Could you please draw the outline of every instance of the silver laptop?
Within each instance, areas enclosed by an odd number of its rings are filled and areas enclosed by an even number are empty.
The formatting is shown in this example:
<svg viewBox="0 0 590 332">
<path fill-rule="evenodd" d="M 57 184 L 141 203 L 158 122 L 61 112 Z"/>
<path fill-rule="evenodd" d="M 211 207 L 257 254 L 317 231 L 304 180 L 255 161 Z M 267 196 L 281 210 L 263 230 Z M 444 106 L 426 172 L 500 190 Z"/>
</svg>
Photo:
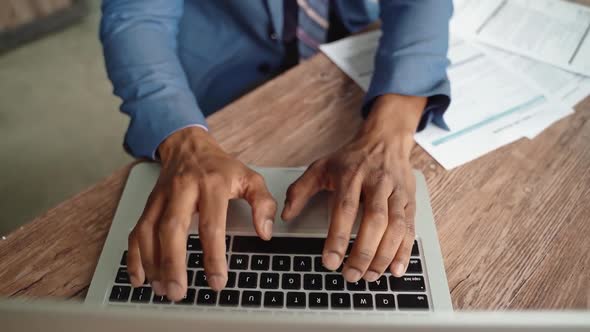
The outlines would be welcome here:
<svg viewBox="0 0 590 332">
<path fill-rule="evenodd" d="M 139 331 L 143 332 L 180 331 L 250 332 L 271 331 L 292 332 L 311 331 L 334 332 L 390 332 L 424 332 L 428 331 L 447 332 L 469 331 L 474 332 L 575 332 L 590 331 L 590 315 L 586 312 L 449 312 L 443 313 L 374 315 L 366 319 L 350 312 L 346 315 L 336 315 L 326 312 L 319 314 L 312 311 L 299 311 L 295 314 L 277 314 L 282 312 L 267 313 L 260 310 L 247 312 L 238 309 L 230 314 L 222 310 L 201 311 L 171 310 L 161 310 L 157 307 L 149 307 L 139 311 L 132 307 L 121 308 L 101 307 L 94 305 L 80 305 L 77 301 L 65 302 L 13 299 L 0 300 L 0 327 L 2 332 L 14 332 L 33 331 L 56 332 L 81 331 L 90 332 L 124 332 Z"/>
<path fill-rule="evenodd" d="M 375 282 L 368 283 L 363 280 L 356 283 L 347 283 L 340 273 L 325 270 L 321 263 L 321 254 L 329 223 L 329 194 L 320 194 L 315 197 L 296 220 L 287 224 L 277 216 L 271 242 L 258 239 L 252 225 L 250 208 L 243 200 L 232 200 L 229 205 L 226 236 L 229 271 L 227 287 L 216 293 L 208 287 L 203 268 L 201 247 L 198 236 L 198 216 L 195 216 L 187 242 L 187 271 L 189 288 L 183 300 L 173 303 L 164 296 L 156 296 L 147 284 L 135 289 L 131 287 L 126 268 L 127 236 L 138 220 L 159 173 L 159 166 L 151 163 L 140 163 L 131 171 L 86 297 L 86 303 L 107 306 L 177 310 L 197 310 L 266 311 L 272 313 L 295 312 L 317 313 L 389 315 L 393 313 L 452 311 L 452 305 L 424 176 L 417 172 L 417 193 L 416 238 L 407 274 L 401 278 L 395 278 L 388 272 Z M 288 186 L 302 174 L 304 168 L 254 168 L 265 177 L 269 189 L 279 204 L 280 212 Z"/>
</svg>

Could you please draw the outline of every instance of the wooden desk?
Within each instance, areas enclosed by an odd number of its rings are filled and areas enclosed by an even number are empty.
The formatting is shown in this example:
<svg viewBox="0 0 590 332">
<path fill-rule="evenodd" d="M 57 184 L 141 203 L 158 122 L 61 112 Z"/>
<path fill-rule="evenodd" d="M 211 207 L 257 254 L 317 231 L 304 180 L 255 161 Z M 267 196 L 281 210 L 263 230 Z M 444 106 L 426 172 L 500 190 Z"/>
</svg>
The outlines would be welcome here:
<svg viewBox="0 0 590 332">
<path fill-rule="evenodd" d="M 577 112 L 544 132 L 534 140 L 521 140 L 448 173 L 418 146 L 412 152 L 412 165 L 424 173 L 428 182 L 453 303 L 456 309 L 519 309 L 526 308 L 561 309 L 565 308 L 590 309 L 590 97 L 577 106 Z M 208 119 L 212 132 L 225 149 L 246 163 L 271 166 L 295 166 L 307 164 L 347 142 L 359 126 L 362 91 L 323 55 L 318 55 L 310 61 L 295 68 L 235 102 Z M 84 298 L 129 170 L 129 165 L 87 190 L 64 202 L 0 241 L 0 295 L 46 296 Z"/>
</svg>

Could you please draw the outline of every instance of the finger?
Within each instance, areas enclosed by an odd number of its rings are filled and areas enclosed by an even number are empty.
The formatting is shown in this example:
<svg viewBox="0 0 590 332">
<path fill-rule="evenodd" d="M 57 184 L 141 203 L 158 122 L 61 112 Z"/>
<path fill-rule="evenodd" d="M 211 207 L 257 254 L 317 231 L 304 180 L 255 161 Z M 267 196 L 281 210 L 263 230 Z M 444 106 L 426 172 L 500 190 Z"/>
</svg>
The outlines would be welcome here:
<svg viewBox="0 0 590 332">
<path fill-rule="evenodd" d="M 248 202 L 252 208 L 252 212 L 253 222 L 257 233 L 263 240 L 270 240 L 272 236 L 272 229 L 277 210 L 277 203 L 268 190 L 262 176 L 255 172 L 253 172 L 248 176 L 246 189 L 244 193 L 244 197 Z"/>
<path fill-rule="evenodd" d="M 137 233 L 132 231 L 128 238 L 127 268 L 131 283 L 133 287 L 140 287 L 144 283 L 145 279 L 145 272 L 142 266 L 139 246 L 139 242 L 137 238 Z"/>
<path fill-rule="evenodd" d="M 157 295 L 165 295 L 165 290 L 161 283 L 159 275 L 159 240 L 155 230 L 156 224 L 162 213 L 165 201 L 164 196 L 160 194 L 152 194 L 136 227 L 137 237 L 140 251 L 141 263 L 145 272 L 145 276 L 151 284 L 154 291 Z"/>
<path fill-rule="evenodd" d="M 195 204 L 197 200 L 197 189 L 196 184 L 190 185 L 185 184 L 180 186 L 173 186 L 166 209 L 161 219 L 159 230 L 160 252 L 160 277 L 168 298 L 173 301 L 181 300 L 186 293 L 187 287 L 186 258 L 186 240 L 192 216 L 195 211 Z"/>
<path fill-rule="evenodd" d="M 365 279 L 368 281 L 376 281 L 390 265 L 404 237 L 406 232 L 404 207 L 406 200 L 401 190 L 396 190 L 390 197 L 388 201 L 388 225 L 379 245 L 376 255 L 368 269 Z"/>
<path fill-rule="evenodd" d="M 369 187 L 365 187 L 364 193 L 363 216 L 358 233 L 351 251 L 343 270 L 343 275 L 346 280 L 350 282 L 355 282 L 365 275 L 369 266 L 375 257 L 379 244 L 387 227 L 388 221 L 388 199 L 392 190 L 392 185 L 387 181 L 382 181 Z M 370 271 L 368 278 L 377 279 L 380 274 L 375 275 L 376 271 Z"/>
<path fill-rule="evenodd" d="M 222 189 L 222 185 L 206 184 L 201 192 L 202 194 L 199 203 L 199 236 L 203 247 L 204 263 L 208 284 L 213 290 L 220 291 L 224 287 L 227 281 L 227 264 L 225 255 L 226 251 L 225 237 L 227 212 L 229 195 Z"/>
<path fill-rule="evenodd" d="M 406 272 L 409 261 L 411 254 L 413 244 L 415 240 L 415 222 L 414 218 L 415 216 L 416 204 L 414 198 L 405 206 L 405 224 L 406 232 L 401 244 L 397 252 L 391 265 L 391 271 L 394 276 L 399 277 L 403 276 Z"/>
<path fill-rule="evenodd" d="M 362 184 L 362 179 L 359 177 L 354 177 L 339 185 L 336 189 L 332 206 L 332 213 L 328 232 L 323 251 L 322 260 L 325 267 L 330 270 L 336 270 L 341 264 L 349 244 L 352 229 L 357 216 Z"/>
<path fill-rule="evenodd" d="M 298 216 L 311 197 L 321 190 L 324 189 L 322 176 L 323 172 L 323 163 L 316 161 L 310 165 L 306 171 L 293 183 L 289 187 L 286 194 L 286 199 L 283 211 L 282 210 L 281 218 L 286 221 L 289 221 Z"/>
</svg>

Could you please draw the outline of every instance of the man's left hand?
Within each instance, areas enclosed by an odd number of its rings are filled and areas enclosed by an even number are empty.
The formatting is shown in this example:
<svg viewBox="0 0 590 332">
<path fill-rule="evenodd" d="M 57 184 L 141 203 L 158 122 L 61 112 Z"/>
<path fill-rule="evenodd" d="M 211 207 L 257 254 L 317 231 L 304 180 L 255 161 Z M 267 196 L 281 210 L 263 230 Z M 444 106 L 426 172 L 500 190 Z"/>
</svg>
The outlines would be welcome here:
<svg viewBox="0 0 590 332">
<path fill-rule="evenodd" d="M 413 137 L 427 98 L 389 94 L 379 97 L 375 102 L 371 112 L 360 131 L 352 141 L 335 152 L 312 163 L 305 173 L 289 187 L 285 208 L 282 213 L 283 220 L 290 220 L 298 215 L 312 196 L 323 189 L 334 192 L 329 231 L 323 252 L 323 264 L 327 269 L 336 270 L 343 263 L 360 203 L 363 208 L 362 220 L 350 254 L 345 263 L 342 273 L 348 282 L 355 282 L 363 278 L 370 282 L 375 281 L 389 268 L 394 276 L 401 277 L 406 271 L 415 237 L 415 179 L 409 159 L 414 143 Z"/>
</svg>

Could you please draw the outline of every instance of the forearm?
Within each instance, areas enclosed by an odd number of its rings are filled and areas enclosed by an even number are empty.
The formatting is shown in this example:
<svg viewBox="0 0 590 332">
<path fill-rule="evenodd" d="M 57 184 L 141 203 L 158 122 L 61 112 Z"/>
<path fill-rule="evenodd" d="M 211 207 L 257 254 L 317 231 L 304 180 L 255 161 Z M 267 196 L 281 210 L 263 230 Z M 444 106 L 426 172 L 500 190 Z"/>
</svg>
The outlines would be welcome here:
<svg viewBox="0 0 590 332">
<path fill-rule="evenodd" d="M 401 0 L 382 0 L 381 5 L 382 34 L 375 58 L 375 70 L 363 106 L 363 113 L 366 117 L 373 109 L 377 99 L 388 94 L 394 94 L 406 96 L 419 96 L 428 97 L 426 108 L 428 112 L 432 112 L 441 116 L 448 106 L 450 98 L 450 85 L 446 73 L 448 62 L 447 58 L 448 40 L 448 23 L 452 13 L 452 2 L 448 0 L 407 1 Z"/>
<path fill-rule="evenodd" d="M 136 157 L 145 157 L 154 159 L 157 146 L 167 137 L 179 129 L 197 125 L 206 126 L 204 117 L 189 86 L 184 70 L 177 56 L 176 36 L 178 23 L 182 15 L 182 0 L 149 0 L 139 1 L 103 0 L 100 36 L 104 53 L 107 72 L 113 84 L 115 94 L 122 99 L 121 111 L 131 117 L 125 140 L 126 149 Z"/>
</svg>

